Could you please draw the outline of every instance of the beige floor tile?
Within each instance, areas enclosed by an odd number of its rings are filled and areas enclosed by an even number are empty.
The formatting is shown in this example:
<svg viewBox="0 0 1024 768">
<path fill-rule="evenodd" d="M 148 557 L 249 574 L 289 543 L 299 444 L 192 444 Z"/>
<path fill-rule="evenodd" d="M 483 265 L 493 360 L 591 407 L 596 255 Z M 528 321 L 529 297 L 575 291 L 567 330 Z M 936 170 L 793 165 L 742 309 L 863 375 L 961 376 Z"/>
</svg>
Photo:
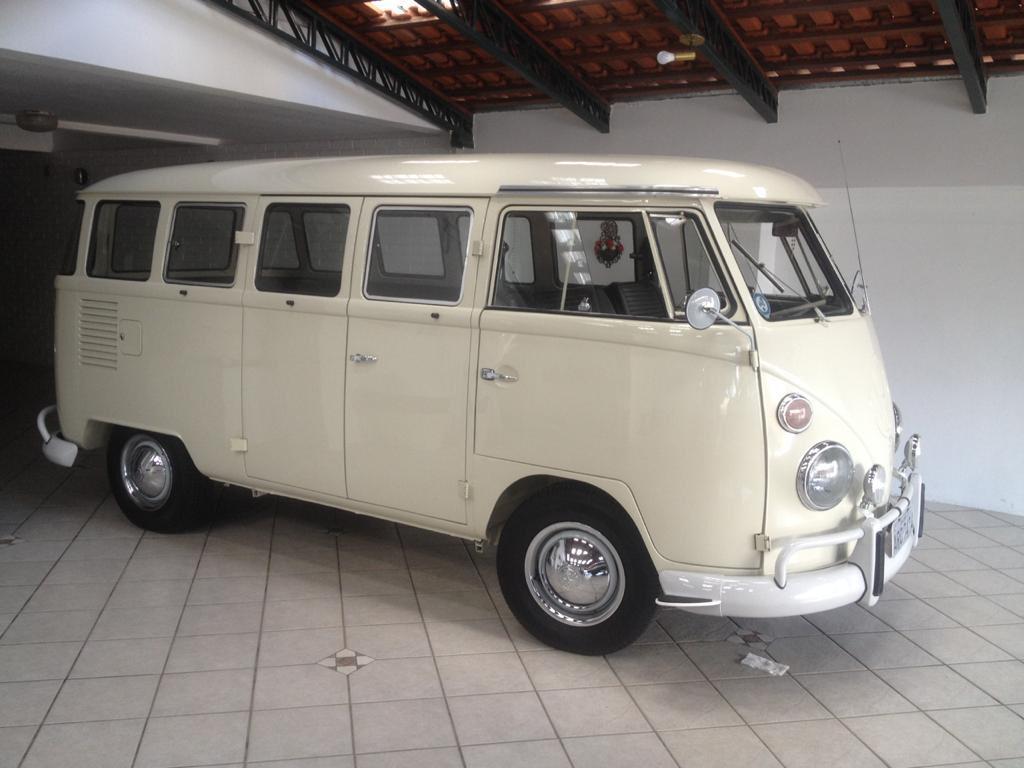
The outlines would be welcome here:
<svg viewBox="0 0 1024 768">
<path fill-rule="evenodd" d="M 862 669 L 863 665 L 854 658 L 829 637 L 821 635 L 807 637 L 790 637 L 776 640 L 769 645 L 768 652 L 770 656 L 781 663 L 788 665 L 792 674 L 852 671 Z"/>
<path fill-rule="evenodd" d="M 1012 612 L 1017 618 L 1013 620 L 1019 624 L 1024 621 L 1024 594 L 991 595 L 991 601 L 996 604 Z M 1016 568 L 1013 572 L 1017 578 L 1024 577 L 1024 570 Z M 1002 623 L 1010 623 L 1008 622 L 999 622 Z"/>
<path fill-rule="evenodd" d="M 61 556 L 61 563 L 86 560 L 117 560 L 124 564 L 132 555 L 136 547 L 136 540 L 130 539 L 95 540 L 80 539 L 72 542 Z"/>
<path fill-rule="evenodd" d="M 196 579 L 223 578 L 240 578 L 245 577 L 262 579 L 266 577 L 269 559 L 268 555 L 263 553 L 250 554 L 214 553 L 205 553 L 200 560 L 196 574 Z"/>
<path fill-rule="evenodd" d="M 356 754 L 454 746 L 456 742 L 447 706 L 442 698 L 420 700 L 357 704 L 352 705 L 352 712 Z"/>
<path fill-rule="evenodd" d="M 658 736 L 651 733 L 583 737 L 564 740 L 565 747 L 575 765 L 591 768 L 676 768 L 676 763 Z"/>
<path fill-rule="evenodd" d="M 974 548 L 987 548 L 997 546 L 992 540 L 968 528 L 958 527 L 945 529 L 937 529 L 928 533 L 928 537 L 962 552 Z M 968 551 L 964 554 L 972 554 Z"/>
<path fill-rule="evenodd" d="M 461 745 L 485 744 L 497 742 L 539 740 L 553 738 L 556 734 L 535 692 L 521 692 L 457 697 L 447 700 L 458 740 Z"/>
<path fill-rule="evenodd" d="M 318 572 L 306 574 L 271 574 L 267 584 L 267 600 L 318 599 L 335 598 L 340 592 L 338 576 L 335 572 Z"/>
<path fill-rule="evenodd" d="M 428 658 L 409 658 L 378 660 L 361 668 L 350 676 L 349 681 L 352 701 L 357 703 L 410 699 L 433 698 L 443 696 L 438 674 L 434 659 Z"/>
<path fill-rule="evenodd" d="M 33 595 L 35 588 L 31 586 L 0 586 L 0 612 L 5 613 L 16 613 L 22 610 L 29 598 Z M 71 608 L 75 608 L 80 607 L 72 605 Z"/>
<path fill-rule="evenodd" d="M 985 597 L 973 596 L 971 597 L 961 597 L 939 598 L 927 600 L 930 605 L 967 627 L 1001 624 L 1019 624 L 1024 632 L 1024 624 L 1018 616 Z M 1024 595 L 1022 595 L 1022 605 L 1024 605 Z"/>
<path fill-rule="evenodd" d="M 308 599 L 283 601 L 269 601 L 264 605 L 262 624 L 263 631 L 342 627 L 341 598 Z"/>
<path fill-rule="evenodd" d="M 341 585 L 342 593 L 345 597 L 360 596 L 406 595 L 414 593 L 412 583 L 408 570 L 376 570 L 374 571 L 364 571 L 346 572 L 341 575 Z"/>
<path fill-rule="evenodd" d="M 828 718 L 832 716 L 808 692 L 790 677 L 769 677 L 718 681 L 714 684 L 729 703 L 748 724 L 755 724 Z"/>
<path fill-rule="evenodd" d="M 651 725 L 658 731 L 742 724 L 741 720 L 734 710 L 713 686 L 704 682 L 630 686 L 630 692 Z"/>
<path fill-rule="evenodd" d="M 983 570 L 949 572 L 949 577 L 980 595 L 999 595 L 1024 593 L 1024 583 L 997 570 L 991 568 Z"/>
<path fill-rule="evenodd" d="M 565 738 L 579 736 L 604 735 L 618 733 L 645 732 L 652 729 L 626 690 L 621 687 L 604 688 L 541 692 L 540 696 L 559 736 Z"/>
<path fill-rule="evenodd" d="M 908 638 L 944 663 L 948 664 L 1003 660 L 1010 659 L 1009 655 L 967 628 L 951 628 L 949 629 L 912 630 L 903 633 Z"/>
<path fill-rule="evenodd" d="M 896 632 L 836 635 L 835 641 L 861 662 L 870 668 L 877 669 L 912 666 L 920 666 L 939 663 L 936 659 L 911 642 L 907 638 Z"/>
<path fill-rule="evenodd" d="M 599 656 L 585 656 L 552 650 L 521 653 L 521 659 L 536 690 L 553 690 L 615 686 L 620 682 L 606 660 Z"/>
<path fill-rule="evenodd" d="M 212 578 L 197 580 L 193 583 L 187 601 L 188 605 L 210 605 L 236 603 L 263 602 L 266 581 L 265 577 L 232 577 L 230 578 Z"/>
<path fill-rule="evenodd" d="M 684 643 L 695 642 L 711 642 L 723 640 L 736 632 L 738 626 L 728 619 L 687 613 L 683 611 L 668 611 L 658 615 L 657 621 L 673 640 Z"/>
<path fill-rule="evenodd" d="M 920 713 L 907 713 L 847 719 L 843 721 L 861 740 L 893 768 L 908 768 L 971 761 L 978 757 L 925 715 Z"/>
<path fill-rule="evenodd" d="M 0 728 L 37 725 L 42 722 L 61 685 L 59 680 L 0 683 Z"/>
<path fill-rule="evenodd" d="M 1009 547 L 999 545 L 976 549 L 963 549 L 964 553 L 991 568 L 1001 569 L 1024 568 L 1024 553 Z"/>
<path fill-rule="evenodd" d="M 199 558 L 195 556 L 154 557 L 132 558 L 124 570 L 123 581 L 169 580 L 192 579 L 196 570 Z"/>
<path fill-rule="evenodd" d="M 180 766 L 213 765 L 224 763 L 241 762 L 244 757 L 248 716 L 248 713 L 210 714 L 152 718 L 147 723 L 134 768 L 176 768 Z"/>
<path fill-rule="evenodd" d="M 288 666 L 304 664 L 315 664 L 345 647 L 343 632 L 338 628 L 311 629 L 263 632 L 260 642 L 258 666 Z"/>
<path fill-rule="evenodd" d="M 1000 626 L 988 626 L 975 628 L 974 632 L 994 644 L 1007 653 L 1019 659 L 1024 659 L 1024 634 L 1019 625 L 1004 625 Z"/>
<path fill-rule="evenodd" d="M 83 641 L 89 636 L 98 615 L 98 611 L 57 611 L 59 612 L 22 613 L 10 624 L 0 641 L 2 645 L 29 643 L 64 642 Z"/>
<path fill-rule="evenodd" d="M 342 573 L 370 570 L 406 569 L 405 561 L 402 549 L 398 544 L 390 542 L 383 542 L 366 545 L 360 548 L 339 550 L 340 569 Z"/>
<path fill-rule="evenodd" d="M 392 595 L 390 596 L 362 596 L 344 597 L 343 602 L 344 624 L 349 627 L 372 625 L 418 623 L 422 620 L 415 595 Z"/>
<path fill-rule="evenodd" d="M 33 561 L 19 562 L 8 562 L 0 561 L 0 586 L 37 586 L 44 580 L 51 567 L 50 562 L 37 562 Z"/>
<path fill-rule="evenodd" d="M 472 565 L 472 561 L 462 542 L 453 539 L 450 546 L 418 546 L 414 545 L 405 547 L 405 555 L 409 568 L 414 569 L 451 568 L 449 567 L 460 568 Z"/>
<path fill-rule="evenodd" d="M 765 676 L 765 673 L 740 664 L 741 659 L 751 650 L 747 646 L 730 642 L 687 643 L 682 646 L 683 651 L 706 677 L 710 680 Z"/>
<path fill-rule="evenodd" d="M 184 606 L 191 584 L 189 579 L 139 581 L 131 582 L 121 581 L 110 596 L 107 608 L 125 608 L 175 606 L 180 608 Z"/>
<path fill-rule="evenodd" d="M 681 768 L 735 768 L 739 766 L 746 768 L 781 768 L 781 764 L 748 726 L 732 726 L 715 728 L 663 732 L 661 737 Z"/>
<path fill-rule="evenodd" d="M 463 762 L 458 749 L 453 747 L 422 749 L 359 755 L 357 759 L 357 768 L 463 768 Z M 301 765 L 295 764 L 289 768 L 319 768 L 316 764 L 306 766 L 305 762 Z M 325 762 L 322 768 L 334 768 L 334 763 L 329 767 Z M 342 768 L 342 763 L 337 763 L 338 768 Z M 254 766 L 254 768 L 263 768 L 263 766 Z"/>
<path fill-rule="evenodd" d="M 480 621 L 445 622 L 433 622 L 427 625 L 427 631 L 434 655 L 441 656 L 468 653 L 487 653 L 513 650 L 511 642 L 500 620 L 482 620 Z"/>
<path fill-rule="evenodd" d="M 411 574 L 417 593 L 465 591 L 483 589 L 484 585 L 479 576 L 475 567 L 471 564 L 465 565 L 453 565 L 437 568 L 418 569 L 412 568 Z"/>
<path fill-rule="evenodd" d="M 949 628 L 957 626 L 956 622 L 947 616 L 921 600 L 916 599 L 881 601 L 869 610 L 895 630 Z"/>
<path fill-rule="evenodd" d="M 89 638 L 94 640 L 147 638 L 152 637 L 173 637 L 175 633 L 182 610 L 177 606 L 158 607 L 126 608 L 106 608 L 100 616 Z"/>
<path fill-rule="evenodd" d="M 0 768 L 16 768 L 21 764 L 21 760 L 37 732 L 37 727 L 33 726 L 11 727 L 0 727 Z"/>
<path fill-rule="evenodd" d="M 166 674 L 161 677 L 151 716 L 157 717 L 181 715 L 223 713 L 249 710 L 252 693 L 253 669 L 242 669 Z"/>
<path fill-rule="evenodd" d="M 347 626 L 345 632 L 347 643 L 351 648 L 375 659 L 406 658 L 432 655 L 424 624 L 419 623 L 415 624 L 401 624 L 358 626 Z"/>
<path fill-rule="evenodd" d="M 517 653 L 505 652 L 501 653 L 458 655 L 439 657 L 436 661 L 444 689 L 445 695 L 449 696 L 530 691 L 533 687 Z"/>
<path fill-rule="evenodd" d="M 47 717 L 47 723 L 60 723 L 147 718 L 159 678 L 155 675 L 149 676 L 97 678 L 69 680 L 65 682 Z"/>
<path fill-rule="evenodd" d="M 879 672 L 879 676 L 919 708 L 925 710 L 994 705 L 995 701 L 980 689 L 948 667 L 944 666 L 934 666 L 884 670 Z"/>
<path fill-rule="evenodd" d="M 767 746 L 782 762 L 785 768 L 884 768 L 883 763 L 837 720 L 820 720 L 818 721 L 784 723 L 755 726 L 754 730 Z"/>
<path fill-rule="evenodd" d="M 472 590 L 474 591 L 423 593 L 419 594 L 418 598 L 424 621 L 458 621 L 492 619 L 497 618 L 497 614 L 491 598 L 486 590 Z"/>
<path fill-rule="evenodd" d="M 171 638 L 150 638 L 142 639 L 91 641 L 86 643 L 71 673 L 72 678 L 81 678 L 132 675 L 144 675 L 159 674 L 163 668 L 171 645 Z"/>
<path fill-rule="evenodd" d="M 1019 714 L 1004 707 L 986 707 L 983 708 L 943 710 L 929 713 L 929 715 L 962 742 L 984 759 L 991 760 L 1024 757 L 1024 720 Z"/>
<path fill-rule="evenodd" d="M 556 740 L 512 742 L 506 743 L 464 747 L 462 751 L 465 758 L 466 768 L 549 768 L 571 768 L 569 760 L 561 744 Z"/>
<path fill-rule="evenodd" d="M 851 604 L 837 609 L 813 614 L 807 617 L 808 621 L 827 634 L 842 634 L 885 631 L 890 628 L 885 623 L 859 605 Z"/>
<path fill-rule="evenodd" d="M 167 663 L 167 673 L 207 671 L 226 669 L 242 669 L 252 667 L 255 662 L 257 635 L 253 633 L 248 634 L 200 636 L 175 638 Z"/>
<path fill-rule="evenodd" d="M 1024 704 L 1024 663 L 1015 660 L 1009 661 L 986 662 L 956 665 L 953 669 L 992 696 L 1001 704 Z"/>
<path fill-rule="evenodd" d="M 972 592 L 962 585 L 955 582 L 943 574 L 934 572 L 897 574 L 890 583 L 898 586 L 918 598 L 927 598 L 961 596 L 969 596 Z"/>
<path fill-rule="evenodd" d="M 257 672 L 253 706 L 256 710 L 335 705 L 349 703 L 349 682 L 347 676 L 334 670 L 315 664 L 297 666 L 271 667 L 260 668 Z M 366 667 L 358 673 L 366 672 Z"/>
<path fill-rule="evenodd" d="M 25 768 L 65 768 L 70 765 L 79 768 L 130 768 L 145 720 L 140 719 L 103 722 L 43 725 L 22 764 Z"/>
<path fill-rule="evenodd" d="M 635 644 L 606 657 L 622 684 L 627 685 L 700 681 L 704 678 L 697 668 L 675 644 L 655 644 L 645 645 Z"/>
<path fill-rule="evenodd" d="M 352 753 L 352 743 L 349 707 L 343 705 L 257 711 L 253 713 L 247 755 L 250 762 L 348 754 Z"/>
<path fill-rule="evenodd" d="M 801 675 L 796 680 L 838 718 L 855 716 L 884 714 L 913 711 L 915 707 L 871 671 L 862 671 Z"/>
<path fill-rule="evenodd" d="M 217 605 L 188 605 L 181 615 L 177 635 L 182 636 L 249 633 L 259 631 L 263 606 L 259 603 L 232 603 Z"/>
<path fill-rule="evenodd" d="M 790 637 L 812 636 L 820 634 L 819 629 L 812 624 L 808 619 L 800 616 L 790 616 L 792 617 L 769 618 L 737 618 L 730 620 L 743 629 L 756 632 L 774 639 Z"/>
<path fill-rule="evenodd" d="M 24 612 L 83 610 L 98 611 L 103 608 L 111 594 L 111 584 L 64 584 L 40 586 L 24 607 Z"/>
<path fill-rule="evenodd" d="M 914 559 L 937 571 L 943 572 L 963 570 L 974 570 L 981 566 L 979 562 L 968 556 L 954 549 L 948 548 L 935 548 L 933 549 L 917 549 L 913 555 Z"/>
</svg>

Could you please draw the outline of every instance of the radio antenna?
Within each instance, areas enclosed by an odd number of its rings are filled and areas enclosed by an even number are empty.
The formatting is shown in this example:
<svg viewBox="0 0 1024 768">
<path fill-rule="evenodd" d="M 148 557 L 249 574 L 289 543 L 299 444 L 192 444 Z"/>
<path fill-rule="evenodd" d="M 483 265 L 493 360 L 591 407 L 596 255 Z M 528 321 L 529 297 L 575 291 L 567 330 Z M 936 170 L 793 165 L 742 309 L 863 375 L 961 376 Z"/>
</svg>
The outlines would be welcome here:
<svg viewBox="0 0 1024 768">
<path fill-rule="evenodd" d="M 859 275 L 862 289 L 864 293 L 864 305 L 860 311 L 867 311 L 870 315 L 870 306 L 859 244 L 856 222 L 852 205 L 847 168 L 843 151 L 841 139 L 837 139 L 837 142 L 844 179 L 844 184 L 847 197 L 848 206 L 854 238 L 858 267 L 857 275 L 855 275 L 850 287 L 852 293 L 857 281 L 857 276 Z"/>
</svg>

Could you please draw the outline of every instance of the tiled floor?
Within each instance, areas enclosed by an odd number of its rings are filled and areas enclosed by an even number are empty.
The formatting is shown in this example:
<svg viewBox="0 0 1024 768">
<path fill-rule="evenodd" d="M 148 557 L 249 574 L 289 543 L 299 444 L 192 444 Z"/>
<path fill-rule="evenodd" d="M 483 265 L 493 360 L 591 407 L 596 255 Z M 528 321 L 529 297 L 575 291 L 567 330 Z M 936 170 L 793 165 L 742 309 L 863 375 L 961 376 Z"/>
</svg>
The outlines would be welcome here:
<svg viewBox="0 0 1024 768">
<path fill-rule="evenodd" d="M 0 534 L 18 537 L 0 551 L 0 767 L 152 768 L 243 765 L 284 768 L 491 766 L 561 767 L 766 766 L 806 767 L 971 765 L 1024 766 L 1024 518 L 933 505 L 925 541 L 876 609 L 855 607 L 802 618 L 737 622 L 665 612 L 635 646 L 606 658 L 586 658 L 554 652 L 536 643 L 508 615 L 496 586 L 492 552 L 479 557 L 455 540 L 276 498 L 225 493 L 217 521 L 207 531 L 175 537 L 144 534 L 125 521 L 108 494 L 98 455 L 86 456 L 80 469 L 64 471 L 42 460 L 30 418 L 47 385 L 22 386 L 0 416 Z M 767 654 L 792 667 L 778 679 L 737 664 L 747 647 L 734 641 L 741 627 L 767 641 Z"/>
</svg>

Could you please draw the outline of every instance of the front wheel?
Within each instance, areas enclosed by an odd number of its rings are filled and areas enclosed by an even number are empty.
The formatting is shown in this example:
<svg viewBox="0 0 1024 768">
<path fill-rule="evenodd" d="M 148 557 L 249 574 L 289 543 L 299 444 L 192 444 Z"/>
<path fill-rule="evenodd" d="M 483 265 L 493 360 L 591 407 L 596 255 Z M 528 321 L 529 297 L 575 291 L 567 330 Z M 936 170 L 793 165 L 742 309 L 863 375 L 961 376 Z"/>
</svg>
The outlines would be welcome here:
<svg viewBox="0 0 1024 768">
<path fill-rule="evenodd" d="M 646 628 L 654 614 L 658 580 L 642 541 L 631 521 L 600 494 L 576 488 L 556 488 L 524 502 L 505 526 L 498 546 L 497 566 L 502 592 L 514 615 L 529 632 L 550 646 L 575 653 L 598 655 L 616 651 L 632 643 Z"/>
<path fill-rule="evenodd" d="M 199 473 L 180 440 L 170 436 L 118 428 L 111 435 L 107 449 L 107 472 L 111 489 L 121 509 L 131 522 L 144 529 L 164 533 L 181 531 L 196 527 L 207 516 L 212 498 L 211 483 Z"/>
</svg>

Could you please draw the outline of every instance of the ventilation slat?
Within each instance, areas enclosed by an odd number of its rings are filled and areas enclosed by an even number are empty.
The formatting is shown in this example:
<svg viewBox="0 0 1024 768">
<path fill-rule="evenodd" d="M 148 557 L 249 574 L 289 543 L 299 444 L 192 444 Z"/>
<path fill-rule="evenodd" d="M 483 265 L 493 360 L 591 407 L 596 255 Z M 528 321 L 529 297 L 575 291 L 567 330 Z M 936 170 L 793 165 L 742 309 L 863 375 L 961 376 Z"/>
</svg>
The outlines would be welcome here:
<svg viewBox="0 0 1024 768">
<path fill-rule="evenodd" d="M 116 371 L 118 360 L 118 303 L 114 301 L 82 298 L 80 301 L 78 319 L 78 354 L 80 364 Z"/>
</svg>

